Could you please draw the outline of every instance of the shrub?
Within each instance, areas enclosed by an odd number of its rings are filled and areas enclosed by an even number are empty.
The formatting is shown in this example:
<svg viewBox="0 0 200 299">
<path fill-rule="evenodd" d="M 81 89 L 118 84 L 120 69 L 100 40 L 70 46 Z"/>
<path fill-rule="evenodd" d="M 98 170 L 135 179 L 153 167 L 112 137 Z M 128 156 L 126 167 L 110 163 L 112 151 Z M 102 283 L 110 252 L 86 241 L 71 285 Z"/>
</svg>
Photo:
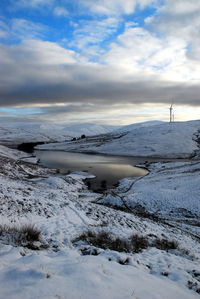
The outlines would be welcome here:
<svg viewBox="0 0 200 299">
<path fill-rule="evenodd" d="M 149 242 L 148 241 L 145 237 L 137 235 L 138 234 L 135 234 L 130 237 L 130 241 L 132 249 L 133 252 L 137 253 L 143 250 L 144 249 L 145 249 L 149 246 Z"/>
<path fill-rule="evenodd" d="M 119 252 L 134 253 L 138 253 L 145 249 L 149 247 L 155 247 L 161 250 L 167 250 L 177 249 L 181 250 L 179 247 L 177 242 L 172 240 L 172 241 L 165 239 L 161 239 L 157 238 L 153 241 L 148 240 L 148 237 L 146 237 L 136 234 L 131 235 L 129 238 L 125 239 L 118 237 L 114 236 L 110 233 L 106 231 L 102 230 L 98 232 L 93 232 L 95 231 L 88 230 L 71 242 L 76 243 L 79 241 L 84 241 L 88 245 L 103 249 L 107 249 L 114 250 Z M 90 250 L 88 249 L 83 253 L 90 254 Z"/>
<path fill-rule="evenodd" d="M 134 253 L 140 252 L 143 248 L 144 249 L 148 247 L 148 242 L 144 237 L 136 235 L 132 235 L 131 237 L 127 239 L 123 239 L 119 237 L 114 237 L 109 233 L 106 231 L 94 232 L 90 230 L 88 230 L 79 236 L 79 237 L 71 242 L 75 243 L 80 240 L 84 241 L 88 244 L 92 246 L 98 247 L 103 249 L 107 249 L 114 250 L 119 252 Z"/>
<path fill-rule="evenodd" d="M 23 236 L 26 236 L 27 241 L 31 241 L 32 242 L 36 241 L 40 241 L 41 233 L 41 231 L 33 225 L 25 225 L 21 227 L 21 233 L 25 235 Z"/>
<path fill-rule="evenodd" d="M 41 249 L 46 247 L 47 249 L 47 245 L 42 244 L 39 246 L 34 244 L 34 242 L 41 242 L 41 231 L 33 225 L 30 225 L 26 224 L 28 225 L 17 226 L 11 225 L 13 226 L 5 225 L 0 225 L 0 239 L 6 244 L 10 244 L 16 246 L 21 246 L 26 247 L 32 249 Z"/>
<path fill-rule="evenodd" d="M 78 237 L 74 242 L 80 240 L 85 241 L 90 245 L 104 249 L 106 249 L 110 247 L 111 240 L 109 232 L 103 231 L 97 233 L 90 230 L 88 230 Z"/>
<path fill-rule="evenodd" d="M 173 241 L 170 241 L 166 239 L 156 239 L 153 244 L 153 246 L 155 246 L 157 248 L 161 250 L 165 250 L 167 251 L 172 249 L 176 249 L 178 248 L 178 244 L 177 242 L 172 240 Z"/>
</svg>

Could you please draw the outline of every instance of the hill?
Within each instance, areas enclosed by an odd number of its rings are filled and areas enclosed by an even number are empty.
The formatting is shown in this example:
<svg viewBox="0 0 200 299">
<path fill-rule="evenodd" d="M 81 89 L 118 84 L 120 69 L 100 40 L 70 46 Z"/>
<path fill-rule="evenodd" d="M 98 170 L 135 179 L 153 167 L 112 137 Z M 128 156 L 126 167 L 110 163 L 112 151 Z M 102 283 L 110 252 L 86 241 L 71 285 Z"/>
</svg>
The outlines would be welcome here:
<svg viewBox="0 0 200 299">
<path fill-rule="evenodd" d="M 159 298 L 188 299 L 199 298 L 200 287 L 199 280 L 199 205 L 192 200 L 186 202 L 186 198 L 190 191 L 185 195 L 185 191 L 190 185 L 197 192 L 192 195 L 199 201 L 199 179 L 200 167 L 199 162 L 191 162 L 182 166 L 174 164 L 167 165 L 161 164 L 156 165 L 150 170 L 152 174 L 143 178 L 136 182 L 132 179 L 123 181 L 110 201 L 112 194 L 105 196 L 89 191 L 83 181 L 88 174 L 81 173 L 62 175 L 53 170 L 10 158 L 17 153 L 13 151 L 6 154 L 6 148 L 2 149 L 3 157 L 0 152 L 0 163 L 1 167 L 0 178 L 0 213 L 1 217 L 0 226 L 0 298 L 20 299 L 25 298 L 58 298 L 117 299 L 128 298 L 155 299 Z M 156 215 L 145 213 L 140 208 L 140 212 L 135 208 L 138 201 L 145 205 L 148 210 L 156 213 L 159 207 L 159 220 Z M 176 193 L 184 203 L 184 209 L 177 210 Z M 116 201 L 127 204 L 120 210 L 107 205 L 108 203 L 116 205 Z M 165 219 L 170 207 L 175 213 L 170 214 L 172 219 Z M 152 185 L 156 183 L 156 187 L 152 196 L 148 196 L 152 191 Z M 195 180 L 190 176 L 193 170 Z M 154 195 L 158 189 L 158 194 L 154 199 Z M 174 191 L 169 192 L 172 186 Z M 175 177 L 171 178 L 172 172 Z M 102 201 L 99 205 L 97 200 Z M 162 200 L 159 205 L 160 196 Z"/>
<path fill-rule="evenodd" d="M 119 127 L 105 125 L 93 124 L 89 123 L 75 124 L 53 124 L 45 123 L 23 122 L 0 122 L 0 144 L 10 146 L 15 146 L 20 144 L 24 142 L 55 142 L 67 140 L 71 140 L 73 136 L 74 137 L 80 137 L 83 133 L 87 136 L 106 133 L 107 133 Z"/>
<path fill-rule="evenodd" d="M 68 142 L 52 145 L 51 144 L 39 147 L 42 149 L 49 149 L 71 151 L 92 152 L 116 155 L 151 157 L 182 158 L 189 158 L 197 154 L 199 149 L 198 141 L 200 129 L 200 120 L 195 121 L 151 124 L 150 123 L 134 124 L 120 129 L 108 134 L 91 137 L 85 139 L 72 142 Z"/>
</svg>

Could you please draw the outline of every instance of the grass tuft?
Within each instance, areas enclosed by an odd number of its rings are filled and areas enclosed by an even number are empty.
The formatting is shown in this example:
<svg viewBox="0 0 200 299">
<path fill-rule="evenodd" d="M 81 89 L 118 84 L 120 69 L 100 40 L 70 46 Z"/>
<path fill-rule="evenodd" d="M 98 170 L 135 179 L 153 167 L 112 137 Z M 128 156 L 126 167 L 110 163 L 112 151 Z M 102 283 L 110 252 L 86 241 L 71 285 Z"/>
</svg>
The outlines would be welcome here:
<svg viewBox="0 0 200 299">
<path fill-rule="evenodd" d="M 183 249 L 181 249 L 176 241 L 163 238 L 158 238 L 156 237 L 153 241 L 148 238 L 148 236 L 143 236 L 136 234 L 134 234 L 129 237 L 125 239 L 118 236 L 115 236 L 110 232 L 103 230 L 97 232 L 90 230 L 83 232 L 79 237 L 72 241 L 75 245 L 78 241 L 82 241 L 88 245 L 103 249 L 108 249 L 120 252 L 131 253 L 138 253 L 145 249 L 149 247 L 155 247 L 160 250 L 164 250 L 167 251 L 177 249 L 182 253 Z M 87 250 L 84 249 L 82 254 L 93 254 L 88 247 Z"/>
<path fill-rule="evenodd" d="M 147 248 L 149 245 L 148 239 L 143 236 L 137 235 L 139 234 L 135 234 L 130 237 L 130 241 L 132 249 L 133 252 L 138 253 L 142 251 L 142 250 Z"/>
<path fill-rule="evenodd" d="M 11 226 L 7 225 L 0 225 L 0 240 L 6 244 L 9 244 L 15 246 L 20 246 L 29 248 L 34 250 L 47 248 L 48 246 L 45 244 L 36 245 L 35 242 L 41 242 L 41 231 L 33 225 L 31 224 L 28 224 L 20 226 L 14 225 Z"/>
<path fill-rule="evenodd" d="M 159 249 L 161 250 L 170 251 L 168 250 L 178 249 L 178 243 L 176 241 L 172 240 L 172 241 L 165 239 L 156 239 L 153 244 L 153 246 L 154 246 Z"/>
<path fill-rule="evenodd" d="M 108 249 L 120 252 L 132 253 L 136 253 L 148 247 L 148 240 L 141 236 L 137 235 L 136 234 L 127 239 L 123 239 L 119 237 L 113 237 L 109 232 L 105 231 L 96 232 L 89 230 L 79 236 L 79 237 L 71 242 L 75 243 L 80 240 L 85 242 L 89 245 L 104 249 Z"/>
</svg>

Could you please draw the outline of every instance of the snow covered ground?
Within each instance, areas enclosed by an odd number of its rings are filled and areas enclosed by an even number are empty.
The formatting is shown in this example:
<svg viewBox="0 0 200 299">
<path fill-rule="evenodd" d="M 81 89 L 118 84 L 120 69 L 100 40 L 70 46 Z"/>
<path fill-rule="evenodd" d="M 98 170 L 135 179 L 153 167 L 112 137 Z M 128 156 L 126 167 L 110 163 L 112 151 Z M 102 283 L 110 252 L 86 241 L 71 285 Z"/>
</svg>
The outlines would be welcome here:
<svg viewBox="0 0 200 299">
<path fill-rule="evenodd" d="M 28 155 L 28 154 L 18 150 L 8 148 L 8 147 L 1 145 L 0 146 L 0 155 L 1 157 L 5 157 L 10 158 L 15 160 L 20 159 L 27 158 L 31 155 Z"/>
<path fill-rule="evenodd" d="M 199 297 L 200 287 L 200 273 L 199 269 L 200 251 L 197 222 L 199 221 L 199 185 L 200 164 L 196 162 L 182 163 L 156 164 L 150 166 L 151 173 L 145 177 L 135 181 L 128 179 L 123 180 L 113 196 L 117 201 L 124 200 L 126 205 L 119 207 L 126 209 L 121 211 L 105 205 L 109 203 L 108 195 L 97 194 L 89 191 L 83 181 L 87 174 L 81 173 L 62 175 L 52 170 L 14 159 L 15 153 L 6 152 L 6 148 L 1 148 L 0 159 L 0 270 L 0 299 L 11 298 L 15 299 L 28 298 L 106 299 L 122 299 L 126 298 L 149 299 L 190 299 Z M 147 248 L 136 253 L 127 251 L 126 252 L 98 247 L 84 241 L 72 242 L 78 239 L 80 235 L 89 229 L 97 234 L 102 231 L 109 232 L 113 238 L 118 237 L 125 240 L 134 233 L 145 238 L 148 242 Z M 41 236 L 39 241 L 32 243 L 39 250 L 33 250 L 25 244 L 17 244 L 13 234 L 4 233 L 5 227 L 19 228 L 25 225 L 33 225 L 41 231 Z M 134 207 L 139 202 L 146 207 L 147 211 L 152 213 L 156 212 L 161 218 L 148 217 L 147 213 L 134 213 Z M 177 245 L 174 249 L 160 248 L 154 245 L 156 240 L 176 241 Z M 170 209 L 174 211 L 173 218 L 165 219 Z M 183 205 L 184 209 L 180 211 L 178 200 Z M 185 199 L 190 196 L 190 201 Z M 191 222 L 186 223 L 189 218 Z"/>
<path fill-rule="evenodd" d="M 199 146 L 197 140 L 199 136 L 200 128 L 200 120 L 195 121 L 166 123 L 152 123 L 134 124 L 117 130 L 111 134 L 89 137 L 83 140 L 54 144 L 42 145 L 37 148 L 41 149 L 58 150 L 102 153 L 106 154 L 119 155 L 132 156 L 176 158 L 186 158 L 195 155 L 199 150 Z"/>
<path fill-rule="evenodd" d="M 114 190 L 109 191 L 98 201 L 101 203 L 133 210 L 131 211 L 138 210 L 138 213 L 151 213 L 162 219 L 175 223 L 176 226 L 180 226 L 186 230 L 192 232 L 200 237 L 200 162 L 195 162 L 157 163 L 149 165 L 149 174 L 139 179 L 128 178 L 121 180 L 119 187 Z"/>
</svg>

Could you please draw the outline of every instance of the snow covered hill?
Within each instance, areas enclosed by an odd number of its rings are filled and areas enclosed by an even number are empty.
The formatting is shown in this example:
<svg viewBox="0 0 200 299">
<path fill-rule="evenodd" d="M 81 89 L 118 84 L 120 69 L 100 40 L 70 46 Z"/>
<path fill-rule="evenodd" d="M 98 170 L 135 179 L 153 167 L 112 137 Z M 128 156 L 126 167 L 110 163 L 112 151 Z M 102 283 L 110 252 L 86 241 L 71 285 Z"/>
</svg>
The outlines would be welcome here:
<svg viewBox="0 0 200 299">
<path fill-rule="evenodd" d="M 38 148 L 45 149 L 73 151 L 104 153 L 106 154 L 117 155 L 153 157 L 183 158 L 191 157 L 196 154 L 199 149 L 198 139 L 200 130 L 200 120 L 195 121 L 167 123 L 151 124 L 135 124 L 121 129 L 115 132 L 110 134 L 97 136 L 73 142 L 68 142 L 59 144 L 42 146 Z"/>
<path fill-rule="evenodd" d="M 87 136 L 106 133 L 118 128 L 114 126 L 93 124 L 89 123 L 77 124 L 68 124 L 70 125 L 62 124 L 56 124 L 25 122 L 15 122 L 5 123 L 1 122 L 0 125 L 0 144 L 5 145 L 9 145 L 11 146 L 20 144 L 24 142 L 55 142 L 59 141 L 70 140 L 74 137 L 79 137 L 83 134 Z"/>
<path fill-rule="evenodd" d="M 45 168 L 32 163 L 28 163 L 28 155 L 0 144 L 0 298 L 19 299 L 51 298 L 76 299 L 123 299 L 127 298 L 154 299 L 188 299 L 199 298 L 200 288 L 200 274 L 199 270 L 200 254 L 200 161 L 148 164 L 149 174 L 143 177 L 122 179 L 117 188 L 99 194 L 89 191 L 83 180 L 92 176 L 87 173 L 79 172 L 63 175 L 52 169 Z M 106 131 L 112 129 L 89 125 L 69 127 L 65 126 L 53 126 L 37 124 L 28 126 L 12 124 L 8 126 L 0 126 L 0 143 L 17 144 L 22 142 L 60 140 L 69 138 L 68 133 L 73 137 L 98 133 L 103 130 L 104 134 L 88 137 L 71 142 L 54 143 L 40 146 L 47 149 L 56 149 L 82 151 L 91 151 L 119 155 L 182 157 L 188 157 L 198 151 L 200 120 L 180 123 L 154 123 L 135 124 L 121 128 L 110 133 Z M 36 163 L 31 157 L 30 161 Z"/>
<path fill-rule="evenodd" d="M 102 197 L 99 202 L 104 204 L 108 204 L 114 206 L 126 208 L 141 213 L 152 213 L 160 218 L 171 221 L 175 221 L 177 227 L 181 222 L 181 226 L 200 237 L 200 186 L 200 181 L 199 177 L 200 173 L 200 161 L 192 162 L 178 162 L 156 163 L 151 164 L 148 166 L 149 174 L 138 179 L 132 178 L 126 178 L 120 181 L 120 185 L 114 190 L 109 190 Z M 192 222 L 192 226 L 188 225 Z"/>
<path fill-rule="evenodd" d="M 13 149 L 8 148 L 4 146 L 0 145 L 0 156 L 2 157 L 6 157 L 11 159 L 16 160 L 24 158 L 28 158 L 29 156 L 29 155 L 23 152 Z"/>
<path fill-rule="evenodd" d="M 111 141 L 107 143 L 101 145 L 97 150 L 98 152 L 107 153 L 127 155 L 140 156 L 158 156 L 174 158 L 185 157 L 189 157 L 193 154 L 195 150 L 198 150 L 198 146 L 195 140 L 197 137 L 194 135 L 197 134 L 200 129 L 200 121 L 190 121 L 192 122 L 187 122 L 165 123 L 152 126 L 145 126 L 131 130 L 125 135 L 120 138 Z"/>
<path fill-rule="evenodd" d="M 142 214 L 138 216 L 133 212 L 121 211 L 97 203 L 103 195 L 89 191 L 83 181 L 87 174 L 81 173 L 62 175 L 52 170 L 11 158 L 13 152 L 6 155 L 5 147 L 2 157 L 0 153 L 0 204 L 0 298 L 18 299 L 53 298 L 75 299 L 79 298 L 88 299 L 120 299 L 124 298 L 157 299 L 191 299 L 199 297 L 200 287 L 200 275 L 199 271 L 200 249 L 199 241 L 190 230 L 185 232 L 184 220 L 188 218 L 182 214 L 182 222 L 178 219 L 178 225 L 169 225 Z M 140 199 L 146 201 L 146 193 L 148 188 L 152 183 L 160 180 L 160 192 L 167 186 L 162 184 L 176 165 L 164 168 L 166 164 L 161 164 L 154 168 L 152 176 L 145 176 L 147 186 L 143 193 L 143 183 L 124 181 L 119 188 L 129 189 L 128 196 L 132 201 L 135 191 L 140 195 Z M 197 178 L 193 183 L 192 187 L 198 191 L 199 187 L 200 166 L 198 162 L 191 162 L 191 171 L 195 172 Z M 110 234 L 106 244 L 106 238 L 100 239 L 96 245 L 83 237 L 89 231 L 88 236 L 104 234 Z M 131 236 L 136 247 L 135 252 L 127 246 Z M 187 173 L 179 171 L 179 180 L 183 175 L 190 176 L 188 163 L 185 169 Z M 178 192 L 180 197 L 184 193 L 185 189 L 179 186 Z M 38 240 L 32 240 L 38 232 L 40 233 Z M 156 205 L 150 196 L 152 207 Z M 168 206 L 172 206 L 168 197 Z"/>
<path fill-rule="evenodd" d="M 146 122 L 134 123 L 129 125 L 123 126 L 115 130 L 117 132 L 129 132 L 135 129 L 139 129 L 139 128 L 152 126 L 166 123 L 162 121 L 148 121 Z"/>
</svg>

